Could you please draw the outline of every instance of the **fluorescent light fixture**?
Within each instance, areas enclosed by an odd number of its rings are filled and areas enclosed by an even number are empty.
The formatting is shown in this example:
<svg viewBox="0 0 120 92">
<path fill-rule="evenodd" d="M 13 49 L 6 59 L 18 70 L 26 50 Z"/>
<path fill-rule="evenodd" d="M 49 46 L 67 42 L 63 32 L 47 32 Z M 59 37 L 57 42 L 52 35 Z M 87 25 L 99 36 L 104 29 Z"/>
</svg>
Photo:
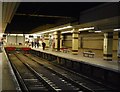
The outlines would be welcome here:
<svg viewBox="0 0 120 92">
<path fill-rule="evenodd" d="M 89 30 L 88 32 L 95 32 L 93 30 Z"/>
<path fill-rule="evenodd" d="M 88 28 L 82 28 L 78 30 L 81 31 L 82 31 L 94 29 L 94 27 L 90 27 Z"/>
<path fill-rule="evenodd" d="M 49 32 L 53 32 L 66 29 L 71 28 L 73 27 L 71 26 L 65 26 L 67 27 L 63 27 L 55 29 L 42 32 L 38 33 L 41 34 L 48 33 Z"/>
<path fill-rule="evenodd" d="M 23 36 L 23 34 L 9 34 L 7 35 L 14 36 Z"/>
<path fill-rule="evenodd" d="M 74 31 L 65 31 L 60 33 L 63 33 L 61 34 L 68 33 L 72 33 Z"/>
<path fill-rule="evenodd" d="M 68 26 L 64 27 L 52 30 L 50 31 L 57 31 L 65 29 L 72 28 L 72 26 Z"/>
<path fill-rule="evenodd" d="M 18 34 L 8 34 L 11 36 L 16 36 Z"/>
<path fill-rule="evenodd" d="M 100 33 L 102 31 L 95 31 L 95 33 Z"/>
<path fill-rule="evenodd" d="M 23 34 L 17 34 L 17 36 L 23 36 Z"/>
<path fill-rule="evenodd" d="M 114 31 L 120 31 L 120 27 L 119 29 L 114 29 Z"/>
</svg>

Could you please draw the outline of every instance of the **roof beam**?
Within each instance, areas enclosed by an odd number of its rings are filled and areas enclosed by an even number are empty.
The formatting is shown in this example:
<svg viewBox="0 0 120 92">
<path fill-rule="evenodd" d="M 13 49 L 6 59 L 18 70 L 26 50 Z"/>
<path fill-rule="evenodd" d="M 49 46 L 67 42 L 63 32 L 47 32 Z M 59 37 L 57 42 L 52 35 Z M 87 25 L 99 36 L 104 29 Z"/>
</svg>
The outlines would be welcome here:
<svg viewBox="0 0 120 92">
<path fill-rule="evenodd" d="M 73 17 L 60 16 L 55 16 L 49 15 L 45 15 L 33 14 L 27 14 L 21 13 L 17 13 L 14 15 L 22 16 L 26 16 L 37 17 L 41 17 L 54 18 L 63 18 L 68 19 L 66 18 L 71 18 Z"/>
</svg>

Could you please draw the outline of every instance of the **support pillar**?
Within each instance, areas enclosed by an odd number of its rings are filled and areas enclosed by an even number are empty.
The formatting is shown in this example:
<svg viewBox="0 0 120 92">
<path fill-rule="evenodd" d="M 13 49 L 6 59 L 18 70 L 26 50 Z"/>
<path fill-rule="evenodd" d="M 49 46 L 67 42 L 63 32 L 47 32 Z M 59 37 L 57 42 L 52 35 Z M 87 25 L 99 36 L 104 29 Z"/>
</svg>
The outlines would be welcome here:
<svg viewBox="0 0 120 92">
<path fill-rule="evenodd" d="M 104 60 L 111 61 L 112 61 L 112 55 L 113 41 L 113 32 L 107 32 L 109 33 L 104 33 L 104 47 L 103 48 Z"/>
<path fill-rule="evenodd" d="M 63 35 L 60 35 L 60 48 L 64 47 L 63 46 Z"/>
<path fill-rule="evenodd" d="M 15 45 L 18 45 L 17 42 L 18 35 L 16 35 L 16 40 Z"/>
<path fill-rule="evenodd" d="M 117 50 L 118 61 L 120 64 L 120 32 L 118 32 L 118 52 Z"/>
<path fill-rule="evenodd" d="M 78 29 L 74 29 L 72 36 L 72 54 L 77 55 L 78 53 L 78 36 L 79 34 Z"/>
<path fill-rule="evenodd" d="M 83 37 L 80 37 L 80 48 L 83 48 Z"/>
<path fill-rule="evenodd" d="M 23 44 L 25 47 L 25 34 L 23 34 Z"/>
<path fill-rule="evenodd" d="M 54 40 L 55 44 L 54 48 L 57 49 L 57 43 L 58 45 L 57 37 L 58 39 L 57 32 L 54 32 Z"/>
<path fill-rule="evenodd" d="M 56 32 L 54 32 L 55 43 L 55 47 L 56 51 L 60 51 L 60 33 L 62 32 L 58 31 Z"/>
<path fill-rule="evenodd" d="M 49 48 L 49 34 L 44 34 L 44 41 L 46 44 L 46 48 Z"/>
</svg>

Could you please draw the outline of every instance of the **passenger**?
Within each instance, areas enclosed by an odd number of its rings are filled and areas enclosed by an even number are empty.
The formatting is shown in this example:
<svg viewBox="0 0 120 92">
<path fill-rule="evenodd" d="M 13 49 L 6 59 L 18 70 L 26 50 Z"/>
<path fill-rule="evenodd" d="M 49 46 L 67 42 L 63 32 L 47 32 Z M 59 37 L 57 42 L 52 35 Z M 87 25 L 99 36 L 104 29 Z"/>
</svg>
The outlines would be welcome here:
<svg viewBox="0 0 120 92">
<path fill-rule="evenodd" d="M 35 48 L 36 48 L 37 42 L 35 40 L 34 44 L 35 42 L 34 46 L 35 44 Z"/>
<path fill-rule="evenodd" d="M 33 40 L 31 43 L 32 44 L 32 48 L 33 48 L 34 44 Z"/>
<path fill-rule="evenodd" d="M 46 46 L 45 42 L 42 42 L 43 51 L 44 49 L 45 51 L 45 46 Z"/>
<path fill-rule="evenodd" d="M 37 48 L 39 48 L 39 42 L 37 42 Z"/>
<path fill-rule="evenodd" d="M 39 48 L 39 40 L 37 40 L 36 43 L 37 44 L 37 48 Z"/>
</svg>

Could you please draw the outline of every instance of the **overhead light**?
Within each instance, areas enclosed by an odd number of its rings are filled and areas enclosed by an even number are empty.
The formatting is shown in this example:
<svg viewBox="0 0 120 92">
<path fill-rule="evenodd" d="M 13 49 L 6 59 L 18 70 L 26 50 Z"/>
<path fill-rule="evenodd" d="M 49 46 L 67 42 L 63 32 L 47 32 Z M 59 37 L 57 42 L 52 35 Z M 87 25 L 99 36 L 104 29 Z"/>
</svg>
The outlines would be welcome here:
<svg viewBox="0 0 120 92">
<path fill-rule="evenodd" d="M 82 31 L 94 29 L 94 27 L 90 27 L 88 28 L 82 28 L 78 30 L 81 31 Z"/>
<path fill-rule="evenodd" d="M 23 34 L 9 34 L 7 35 L 14 36 L 23 36 Z"/>
<path fill-rule="evenodd" d="M 58 28 L 53 30 L 49 30 L 49 32 L 52 32 L 61 30 L 65 29 L 72 28 L 72 26 L 65 26 L 67 27 Z"/>
<path fill-rule="evenodd" d="M 17 36 L 23 36 L 23 34 L 17 34 Z"/>
<path fill-rule="evenodd" d="M 71 26 L 65 26 L 67 27 L 63 27 L 55 29 L 42 32 L 38 33 L 41 34 L 48 33 L 49 32 L 53 32 L 66 29 L 71 28 L 73 27 Z"/>
<path fill-rule="evenodd" d="M 72 28 L 72 26 L 68 26 L 64 27 L 56 29 L 57 30 L 61 30 L 65 29 Z"/>
<path fill-rule="evenodd" d="M 8 34 L 11 36 L 16 36 L 18 34 Z"/>
<path fill-rule="evenodd" d="M 65 31 L 60 33 L 63 33 L 61 34 L 68 33 L 72 33 L 74 31 Z"/>
<path fill-rule="evenodd" d="M 93 30 L 89 30 L 88 32 L 95 32 Z"/>
<path fill-rule="evenodd" d="M 100 33 L 102 31 L 95 31 L 95 33 Z"/>
<path fill-rule="evenodd" d="M 114 31 L 120 31 L 120 27 L 119 29 L 114 29 Z"/>
</svg>

